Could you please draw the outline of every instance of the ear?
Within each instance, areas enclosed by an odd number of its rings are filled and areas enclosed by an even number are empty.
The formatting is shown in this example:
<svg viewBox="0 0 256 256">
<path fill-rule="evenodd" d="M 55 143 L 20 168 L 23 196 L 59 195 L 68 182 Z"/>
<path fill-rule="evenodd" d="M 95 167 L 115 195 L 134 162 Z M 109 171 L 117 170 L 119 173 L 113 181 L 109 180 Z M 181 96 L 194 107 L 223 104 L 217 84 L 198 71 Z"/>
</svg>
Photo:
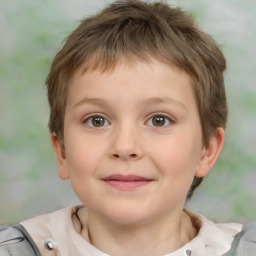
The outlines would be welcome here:
<svg viewBox="0 0 256 256">
<path fill-rule="evenodd" d="M 59 140 L 58 139 L 56 134 L 54 133 L 52 133 L 51 136 L 51 143 L 56 155 L 57 161 L 58 174 L 61 179 L 65 180 L 69 179 L 68 169 L 67 168 L 66 157 L 64 149 L 64 146 L 60 144 Z"/>
<path fill-rule="evenodd" d="M 219 127 L 216 131 L 211 137 L 209 141 L 209 145 L 205 148 L 203 149 L 201 157 L 196 171 L 195 176 L 199 177 L 203 177 L 206 176 L 211 169 L 215 163 L 220 153 L 224 143 L 225 133 L 223 128 Z"/>
</svg>

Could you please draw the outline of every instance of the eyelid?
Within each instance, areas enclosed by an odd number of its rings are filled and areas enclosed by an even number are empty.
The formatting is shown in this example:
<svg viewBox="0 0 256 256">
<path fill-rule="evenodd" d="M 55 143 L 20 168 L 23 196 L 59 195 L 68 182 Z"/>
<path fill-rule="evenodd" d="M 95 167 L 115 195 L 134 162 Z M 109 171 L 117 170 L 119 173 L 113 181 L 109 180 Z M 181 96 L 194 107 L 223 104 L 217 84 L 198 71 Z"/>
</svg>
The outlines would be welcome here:
<svg viewBox="0 0 256 256">
<path fill-rule="evenodd" d="M 155 112 L 151 114 L 150 113 L 148 119 L 156 116 L 161 116 L 165 117 L 169 119 L 173 122 L 175 121 L 175 118 L 171 116 L 171 115 L 164 112 Z"/>
</svg>

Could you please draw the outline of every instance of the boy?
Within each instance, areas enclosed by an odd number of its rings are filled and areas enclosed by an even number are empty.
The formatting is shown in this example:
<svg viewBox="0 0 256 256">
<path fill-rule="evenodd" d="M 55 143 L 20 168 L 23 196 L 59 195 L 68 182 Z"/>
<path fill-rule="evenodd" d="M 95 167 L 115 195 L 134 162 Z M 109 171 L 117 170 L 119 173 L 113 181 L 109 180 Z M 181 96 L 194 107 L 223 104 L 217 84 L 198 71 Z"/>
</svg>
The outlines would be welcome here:
<svg viewBox="0 0 256 256">
<path fill-rule="evenodd" d="M 47 80 L 48 96 L 51 111 L 49 124 L 52 144 L 57 158 L 59 176 L 63 179 L 69 179 L 75 192 L 83 204 L 24 221 L 13 227 L 2 227 L 0 234 L 0 255 L 135 255 L 203 256 L 234 255 L 256 255 L 255 224 L 243 226 L 235 223 L 215 224 L 203 216 L 184 210 L 184 204 L 214 164 L 224 143 L 224 132 L 227 116 L 227 110 L 223 74 L 226 65 L 224 57 L 216 44 L 209 36 L 198 29 L 189 15 L 178 8 L 172 8 L 162 3 L 149 3 L 131 0 L 115 2 L 100 13 L 87 19 L 70 35 L 61 51 L 55 57 Z"/>
</svg>

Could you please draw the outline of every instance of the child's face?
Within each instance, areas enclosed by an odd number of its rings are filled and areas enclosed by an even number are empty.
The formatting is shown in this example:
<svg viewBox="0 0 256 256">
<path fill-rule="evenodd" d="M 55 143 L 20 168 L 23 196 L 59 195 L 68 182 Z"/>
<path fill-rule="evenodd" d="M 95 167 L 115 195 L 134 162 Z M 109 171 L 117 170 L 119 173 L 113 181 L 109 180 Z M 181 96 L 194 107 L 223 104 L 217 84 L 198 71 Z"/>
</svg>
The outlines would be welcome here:
<svg viewBox="0 0 256 256">
<path fill-rule="evenodd" d="M 61 178 L 66 179 L 70 178 L 73 188 L 80 199 L 89 209 L 92 213 L 97 214 L 110 220 L 122 223 L 139 223 L 148 221 L 182 210 L 186 196 L 195 175 L 204 176 L 209 170 L 202 167 L 203 155 L 205 151 L 202 142 L 202 135 L 200 120 L 189 77 L 185 72 L 156 61 L 150 63 L 138 62 L 132 66 L 120 64 L 111 72 L 102 73 L 98 71 L 83 73 L 79 70 L 75 74 L 71 82 L 67 103 L 64 125 L 64 136 L 65 154 L 53 138 L 53 144 L 57 153 L 59 174 Z"/>
</svg>

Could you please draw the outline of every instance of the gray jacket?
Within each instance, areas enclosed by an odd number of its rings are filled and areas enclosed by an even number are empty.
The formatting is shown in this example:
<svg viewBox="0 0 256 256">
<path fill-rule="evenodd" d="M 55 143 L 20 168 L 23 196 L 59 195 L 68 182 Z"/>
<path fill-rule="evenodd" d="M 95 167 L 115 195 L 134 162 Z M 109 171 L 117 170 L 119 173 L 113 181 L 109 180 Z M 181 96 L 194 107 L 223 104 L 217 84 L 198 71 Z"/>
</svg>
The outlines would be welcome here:
<svg viewBox="0 0 256 256">
<path fill-rule="evenodd" d="M 0 256 L 42 256 L 34 242 L 30 236 L 22 225 L 19 224 L 11 227 L 7 226 L 0 226 Z M 222 256 L 256 256 L 256 223 L 249 223 L 244 225 L 243 224 L 243 228 L 241 232 L 237 234 L 232 244 L 231 250 Z M 50 250 L 52 248 L 47 248 Z"/>
</svg>

